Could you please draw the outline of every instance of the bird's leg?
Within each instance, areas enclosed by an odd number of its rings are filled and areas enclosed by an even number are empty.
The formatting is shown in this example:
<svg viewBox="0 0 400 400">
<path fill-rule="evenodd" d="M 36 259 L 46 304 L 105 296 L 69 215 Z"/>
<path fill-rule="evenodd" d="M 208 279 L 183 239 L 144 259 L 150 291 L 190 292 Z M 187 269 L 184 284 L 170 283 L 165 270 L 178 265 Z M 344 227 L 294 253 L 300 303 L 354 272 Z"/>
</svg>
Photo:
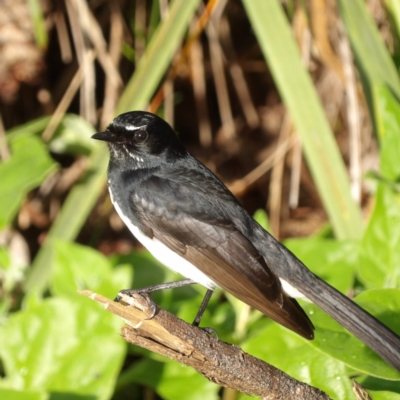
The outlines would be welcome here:
<svg viewBox="0 0 400 400">
<path fill-rule="evenodd" d="M 208 289 L 202 302 L 195 318 L 192 324 L 194 326 L 199 327 L 200 322 L 203 315 L 211 297 L 214 291 L 214 289 Z M 218 340 L 218 335 L 215 329 L 206 327 L 207 328 L 199 328 L 210 334 L 214 334 Z"/>
<path fill-rule="evenodd" d="M 130 296 L 134 294 L 139 294 L 143 296 L 147 301 L 151 310 L 151 314 L 147 319 L 151 319 L 154 317 L 157 310 L 157 307 L 154 301 L 150 298 L 150 293 L 160 290 L 169 289 L 195 284 L 196 282 L 190 279 L 185 279 L 183 280 L 149 286 L 143 288 L 137 289 L 129 289 L 121 290 L 118 294 L 114 301 L 119 302 L 121 299 L 121 294 L 124 294 Z M 202 314 L 203 314 L 204 310 L 200 315 L 200 320 Z M 208 300 L 204 307 L 204 309 L 208 302 Z"/>
</svg>

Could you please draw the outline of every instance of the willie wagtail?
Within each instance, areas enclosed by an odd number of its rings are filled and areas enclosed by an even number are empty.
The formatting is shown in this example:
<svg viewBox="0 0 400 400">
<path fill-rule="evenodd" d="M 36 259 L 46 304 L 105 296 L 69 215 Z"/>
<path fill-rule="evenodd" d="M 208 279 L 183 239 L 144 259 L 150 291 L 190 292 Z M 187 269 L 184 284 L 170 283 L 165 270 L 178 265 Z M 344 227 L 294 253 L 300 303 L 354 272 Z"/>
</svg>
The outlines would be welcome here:
<svg viewBox="0 0 400 400">
<path fill-rule="evenodd" d="M 208 291 L 194 323 L 198 326 L 202 314 L 215 287 L 221 287 L 239 299 L 307 339 L 313 339 L 313 325 L 294 297 L 307 297 L 350 331 L 394 367 L 400 370 L 400 337 L 348 298 L 309 271 L 293 254 L 260 226 L 242 207 L 225 185 L 206 167 L 187 152 L 168 123 L 152 113 L 141 111 L 123 113 L 113 120 L 105 132 L 96 133 L 92 138 L 108 142 L 110 158 L 108 170 L 108 182 L 111 199 L 118 214 L 137 239 L 164 265 L 188 278 L 177 282 L 162 284 L 142 289 L 122 290 L 123 293 L 149 293 L 156 290 L 198 283 L 206 287 Z"/>
</svg>

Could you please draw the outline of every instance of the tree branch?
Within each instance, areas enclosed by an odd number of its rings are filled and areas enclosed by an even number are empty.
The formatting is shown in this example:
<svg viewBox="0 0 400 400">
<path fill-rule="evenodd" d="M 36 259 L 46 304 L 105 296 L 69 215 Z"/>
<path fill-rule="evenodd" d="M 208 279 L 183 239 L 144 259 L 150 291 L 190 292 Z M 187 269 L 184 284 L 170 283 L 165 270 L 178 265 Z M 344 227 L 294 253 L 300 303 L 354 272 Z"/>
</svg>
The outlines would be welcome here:
<svg viewBox="0 0 400 400">
<path fill-rule="evenodd" d="M 167 357 L 178 362 L 192 367 L 211 381 L 247 394 L 260 396 L 262 399 L 271 400 L 295 399 L 300 400 L 323 400 L 330 399 L 327 395 L 318 389 L 297 381 L 283 372 L 268 364 L 242 351 L 239 347 L 222 342 L 202 330 L 179 319 L 162 309 L 158 309 L 154 318 L 146 320 L 150 312 L 147 301 L 141 295 L 133 295 L 135 297 L 123 296 L 119 304 L 91 291 L 79 292 L 101 304 L 110 312 L 123 318 L 129 326 L 121 327 L 122 337 L 128 342 L 139 346 Z"/>
</svg>

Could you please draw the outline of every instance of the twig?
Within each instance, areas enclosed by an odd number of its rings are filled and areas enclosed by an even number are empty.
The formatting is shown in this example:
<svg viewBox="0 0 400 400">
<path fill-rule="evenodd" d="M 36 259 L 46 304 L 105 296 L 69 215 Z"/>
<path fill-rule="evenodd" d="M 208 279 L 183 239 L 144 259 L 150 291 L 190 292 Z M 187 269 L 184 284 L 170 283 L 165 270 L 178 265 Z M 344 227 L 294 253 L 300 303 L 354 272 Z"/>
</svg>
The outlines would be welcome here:
<svg viewBox="0 0 400 400">
<path fill-rule="evenodd" d="M 246 191 L 249 186 L 250 186 L 263 176 L 279 159 L 286 156 L 287 152 L 291 149 L 298 140 L 298 137 L 293 135 L 289 139 L 285 140 L 282 144 L 278 146 L 274 152 L 253 170 L 241 179 L 236 180 L 231 183 L 227 185 L 230 190 L 235 195 L 239 197 Z"/>
<path fill-rule="evenodd" d="M 225 343 L 218 340 L 202 330 L 179 319 L 162 309 L 158 309 L 155 317 L 147 320 L 150 311 L 146 300 L 138 294 L 133 297 L 124 296 L 121 303 L 117 303 L 91 291 L 79 292 L 103 305 L 110 312 L 123 318 L 128 325 L 121 329 L 122 336 L 126 341 L 167 357 L 178 362 L 192 367 L 211 381 L 223 386 L 235 389 L 244 393 L 256 395 L 264 399 L 272 400 L 295 399 L 299 400 L 330 399 L 327 395 L 318 389 L 297 381 L 286 374 L 263 361 L 249 355 L 236 346 Z"/>
</svg>

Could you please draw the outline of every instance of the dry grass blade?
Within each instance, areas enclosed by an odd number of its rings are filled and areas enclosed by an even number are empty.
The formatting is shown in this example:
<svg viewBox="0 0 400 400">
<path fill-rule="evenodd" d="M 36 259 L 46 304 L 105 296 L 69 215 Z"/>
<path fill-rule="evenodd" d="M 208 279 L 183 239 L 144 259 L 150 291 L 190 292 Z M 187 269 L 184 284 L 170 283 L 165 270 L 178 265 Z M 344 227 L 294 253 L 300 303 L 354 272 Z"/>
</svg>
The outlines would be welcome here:
<svg viewBox="0 0 400 400">
<path fill-rule="evenodd" d="M 231 107 L 231 103 L 225 74 L 223 54 L 218 34 L 219 28 L 219 19 L 220 21 L 222 11 L 226 4 L 226 0 L 222 0 L 218 5 L 217 12 L 214 13 L 206 28 L 210 51 L 210 57 L 213 76 L 222 124 L 222 131 L 225 138 L 230 139 L 235 136 L 236 131 Z"/>
<path fill-rule="evenodd" d="M 342 59 L 345 82 L 346 119 L 348 124 L 350 157 L 349 161 L 350 165 L 350 179 L 353 198 L 359 203 L 361 202 L 361 182 L 362 178 L 361 163 L 361 116 L 358 99 L 356 78 L 354 68 L 350 46 L 341 23 L 339 23 L 341 33 L 341 37 L 339 45 L 340 53 Z"/>
<path fill-rule="evenodd" d="M 95 97 L 95 74 L 93 65 L 88 64 L 85 69 L 85 73 L 82 78 L 80 92 L 80 115 L 94 125 L 96 122 Z M 70 23 L 72 36 L 79 65 L 84 64 L 84 61 L 90 50 L 87 46 L 87 42 L 84 37 L 84 32 L 79 12 L 77 8 L 76 1 L 71 2 L 66 2 L 66 7 Z"/>
<path fill-rule="evenodd" d="M 194 96 L 199 124 L 199 137 L 201 145 L 205 148 L 211 147 L 212 141 L 212 136 L 210 120 L 206 98 L 206 84 L 204 66 L 203 50 L 201 44 L 198 40 L 193 42 L 190 51 L 190 63 L 192 83 L 193 85 Z M 192 23 L 192 30 L 194 30 L 197 21 L 195 19 Z"/>
<path fill-rule="evenodd" d="M 285 154 L 281 157 L 277 158 L 273 166 L 272 170 L 270 186 L 269 209 L 270 207 L 270 224 L 273 235 L 279 240 L 281 211 L 282 203 L 282 185 L 284 168 L 285 158 Z M 286 113 L 282 124 L 277 147 L 280 148 L 289 139 L 292 128 L 292 124 L 290 116 Z"/>
<path fill-rule="evenodd" d="M 122 17 L 120 8 L 117 2 L 110 2 L 109 4 L 111 13 L 110 20 L 110 26 L 109 53 L 111 61 L 116 68 L 119 63 L 121 54 L 121 47 L 123 40 Z M 114 110 L 117 103 L 120 91 L 119 87 L 113 84 L 113 81 L 110 76 L 106 74 L 105 92 L 102 113 L 101 117 L 100 128 L 103 129 L 109 124 L 114 114 Z"/>
<path fill-rule="evenodd" d="M 168 73 L 168 78 L 174 79 L 181 65 L 185 63 L 189 56 L 191 47 L 193 43 L 197 41 L 204 30 L 214 11 L 219 3 L 219 0 L 209 0 L 204 10 L 198 20 L 195 28 L 186 42 L 176 61 L 172 66 Z M 153 98 L 149 105 L 148 110 L 155 113 L 158 109 L 164 98 L 163 88 L 161 87 Z M 164 14 L 167 15 L 168 13 Z"/>
<path fill-rule="evenodd" d="M 117 87 L 122 84 L 122 80 L 114 63 L 107 51 L 107 44 L 104 38 L 100 27 L 90 10 L 86 1 L 82 0 L 73 0 L 74 5 L 79 17 L 80 24 L 83 30 L 89 37 L 98 55 L 98 60 L 105 72 L 109 80 Z"/>
<path fill-rule="evenodd" d="M 228 185 L 228 188 L 237 196 L 241 196 L 245 192 L 248 187 L 254 183 L 264 175 L 279 159 L 283 158 L 286 154 L 298 140 L 298 137 L 292 136 L 281 144 L 271 156 L 266 159 L 257 167 L 244 177 L 235 181 Z"/>
<path fill-rule="evenodd" d="M 70 84 L 63 97 L 59 103 L 48 125 L 44 131 L 42 135 L 43 140 L 47 141 L 50 140 L 55 130 L 61 121 L 71 102 L 76 93 L 79 88 L 84 77 L 87 69 L 93 62 L 95 58 L 95 51 L 90 51 L 87 55 L 74 76 Z"/>
<path fill-rule="evenodd" d="M 57 31 L 58 41 L 61 53 L 61 58 L 63 62 L 67 64 L 72 61 L 72 51 L 66 23 L 64 13 L 59 11 L 54 14 L 54 18 L 55 26 Z"/>
<path fill-rule="evenodd" d="M 227 62 L 229 66 L 229 71 L 242 108 L 248 125 L 252 130 L 258 127 L 260 123 L 260 119 L 253 102 L 250 93 L 244 74 L 243 70 L 237 59 L 231 37 L 231 33 L 228 18 L 222 17 L 220 23 L 221 37 L 225 52 L 228 58 Z"/>
</svg>

